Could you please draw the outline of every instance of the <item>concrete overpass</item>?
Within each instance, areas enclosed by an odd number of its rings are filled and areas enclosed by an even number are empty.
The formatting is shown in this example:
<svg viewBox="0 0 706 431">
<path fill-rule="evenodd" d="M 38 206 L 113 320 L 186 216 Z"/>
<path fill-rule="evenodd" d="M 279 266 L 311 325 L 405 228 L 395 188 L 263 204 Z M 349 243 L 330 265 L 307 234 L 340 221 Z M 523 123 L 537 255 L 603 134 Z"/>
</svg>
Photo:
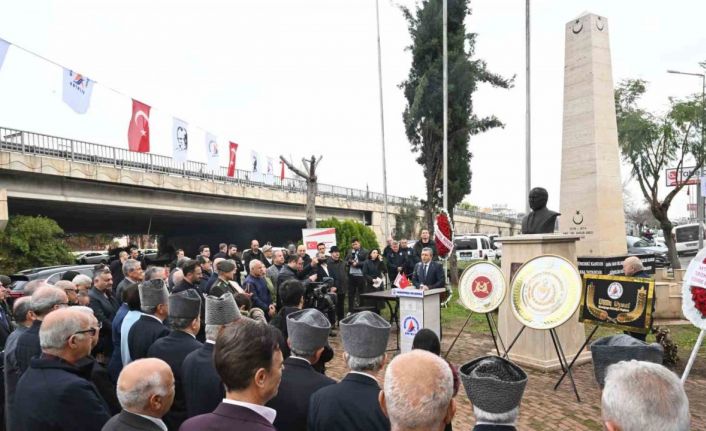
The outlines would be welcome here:
<svg viewBox="0 0 706 431">
<path fill-rule="evenodd" d="M 301 238 L 301 228 L 305 226 L 305 182 L 295 179 L 261 176 L 248 171 L 237 171 L 234 177 L 227 177 L 225 166 L 214 172 L 207 171 L 205 164 L 194 162 L 177 163 L 169 157 L 145 153 L 135 153 L 124 149 L 0 127 L 0 202 L 4 191 L 7 200 L 0 203 L 0 221 L 13 214 L 44 215 L 55 219 L 67 233 L 104 233 L 159 234 L 178 246 L 199 242 L 214 244 L 221 241 L 235 242 L 244 248 L 254 236 L 278 245 Z M 356 220 L 371 226 L 383 244 L 383 194 L 323 184 L 319 184 L 317 199 L 317 216 L 321 218 L 333 217 Z M 516 220 L 456 209 L 455 214 L 456 232 L 461 233 L 479 232 L 511 235 L 518 232 L 519 224 Z M 414 203 L 406 198 L 389 197 L 390 226 L 394 227 L 401 205 Z"/>
</svg>

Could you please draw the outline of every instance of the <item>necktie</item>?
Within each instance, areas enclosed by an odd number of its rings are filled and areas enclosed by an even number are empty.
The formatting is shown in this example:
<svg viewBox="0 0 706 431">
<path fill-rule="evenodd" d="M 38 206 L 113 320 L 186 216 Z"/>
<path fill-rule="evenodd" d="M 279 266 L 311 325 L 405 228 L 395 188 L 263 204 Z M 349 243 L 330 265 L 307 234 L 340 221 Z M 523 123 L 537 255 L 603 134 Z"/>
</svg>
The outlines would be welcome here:
<svg viewBox="0 0 706 431">
<path fill-rule="evenodd" d="M 424 276 L 425 282 L 427 277 L 428 264 L 425 264 L 424 267 Z"/>
</svg>

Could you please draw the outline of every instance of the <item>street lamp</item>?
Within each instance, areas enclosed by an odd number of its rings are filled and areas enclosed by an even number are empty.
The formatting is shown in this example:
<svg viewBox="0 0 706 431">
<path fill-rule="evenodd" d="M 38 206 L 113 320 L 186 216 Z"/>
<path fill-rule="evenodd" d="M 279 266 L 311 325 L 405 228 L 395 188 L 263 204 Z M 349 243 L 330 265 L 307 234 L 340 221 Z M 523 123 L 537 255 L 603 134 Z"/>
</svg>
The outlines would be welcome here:
<svg viewBox="0 0 706 431">
<path fill-rule="evenodd" d="M 702 81 L 702 109 L 704 109 L 704 114 L 702 114 L 702 123 L 701 127 L 702 137 L 702 146 L 706 146 L 706 74 L 702 73 L 694 73 L 671 70 L 667 70 L 668 73 L 701 77 Z M 704 198 L 701 192 L 702 187 L 701 182 L 701 174 L 704 172 L 700 172 L 699 184 L 699 188 L 697 191 L 697 219 L 699 235 L 699 246 L 700 251 L 703 247 L 704 233 L 703 220 L 704 222 Z"/>
</svg>

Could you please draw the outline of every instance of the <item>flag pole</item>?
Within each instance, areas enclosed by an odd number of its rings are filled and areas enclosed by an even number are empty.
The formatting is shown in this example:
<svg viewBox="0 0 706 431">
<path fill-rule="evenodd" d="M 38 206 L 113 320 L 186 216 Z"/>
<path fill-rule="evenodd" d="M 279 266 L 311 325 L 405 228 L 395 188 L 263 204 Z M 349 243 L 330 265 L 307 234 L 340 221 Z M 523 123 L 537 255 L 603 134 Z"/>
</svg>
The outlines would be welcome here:
<svg viewBox="0 0 706 431">
<path fill-rule="evenodd" d="M 388 206 L 387 181 L 386 162 L 385 130 L 384 123 L 383 90 L 382 76 L 381 53 L 380 30 L 379 7 L 379 0 L 376 0 L 376 14 L 377 36 L 378 77 L 379 85 L 380 118 L 382 150 L 383 184 L 384 208 L 384 230 L 385 242 L 388 239 L 390 234 L 389 229 Z"/>
<path fill-rule="evenodd" d="M 442 55 L 443 69 L 443 86 L 442 90 L 443 94 L 443 206 L 447 213 L 449 209 L 448 206 L 448 67 L 447 36 L 447 23 L 448 7 L 447 0 L 443 0 L 443 9 L 442 13 L 443 25 L 443 51 Z"/>
</svg>

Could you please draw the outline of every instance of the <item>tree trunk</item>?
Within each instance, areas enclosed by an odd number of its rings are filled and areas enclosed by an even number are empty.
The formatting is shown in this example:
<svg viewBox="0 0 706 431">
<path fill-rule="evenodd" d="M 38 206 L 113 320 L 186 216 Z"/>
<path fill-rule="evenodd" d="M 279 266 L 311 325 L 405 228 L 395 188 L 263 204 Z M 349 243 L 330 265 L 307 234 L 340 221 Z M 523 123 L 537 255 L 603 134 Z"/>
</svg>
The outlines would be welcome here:
<svg viewBox="0 0 706 431">
<path fill-rule="evenodd" d="M 667 210 L 660 207 L 658 210 L 652 209 L 653 214 L 658 221 L 663 232 L 666 245 L 668 249 L 668 258 L 672 269 L 681 269 L 681 265 L 677 253 L 675 240 L 672 235 L 673 226 L 667 215 Z"/>
<path fill-rule="evenodd" d="M 316 207 L 315 202 L 317 191 L 316 182 L 308 179 L 307 182 L 307 190 L 306 213 L 306 225 L 308 229 L 316 228 Z"/>
</svg>

